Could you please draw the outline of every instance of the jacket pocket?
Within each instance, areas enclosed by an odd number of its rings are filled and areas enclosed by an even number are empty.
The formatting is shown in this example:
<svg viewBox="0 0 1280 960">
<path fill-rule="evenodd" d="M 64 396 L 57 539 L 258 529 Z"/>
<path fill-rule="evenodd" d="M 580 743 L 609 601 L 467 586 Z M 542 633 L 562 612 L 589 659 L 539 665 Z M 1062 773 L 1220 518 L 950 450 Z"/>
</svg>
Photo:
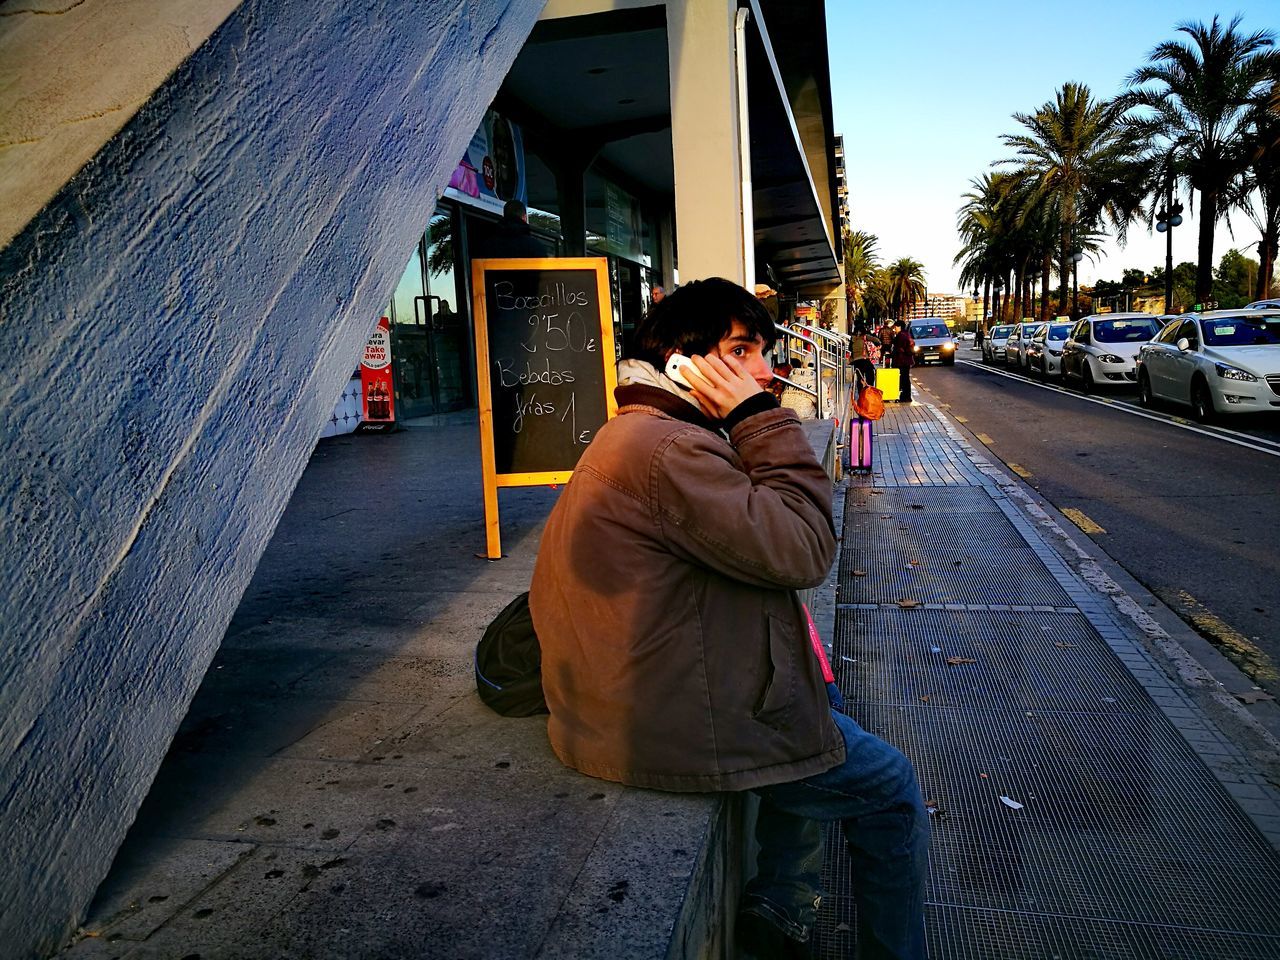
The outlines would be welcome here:
<svg viewBox="0 0 1280 960">
<path fill-rule="evenodd" d="M 789 728 L 795 705 L 796 670 L 795 659 L 800 638 L 795 625 L 770 614 L 768 618 L 768 649 L 769 655 L 768 674 L 762 694 L 752 715 L 753 719 L 779 730 L 785 730 Z"/>
</svg>

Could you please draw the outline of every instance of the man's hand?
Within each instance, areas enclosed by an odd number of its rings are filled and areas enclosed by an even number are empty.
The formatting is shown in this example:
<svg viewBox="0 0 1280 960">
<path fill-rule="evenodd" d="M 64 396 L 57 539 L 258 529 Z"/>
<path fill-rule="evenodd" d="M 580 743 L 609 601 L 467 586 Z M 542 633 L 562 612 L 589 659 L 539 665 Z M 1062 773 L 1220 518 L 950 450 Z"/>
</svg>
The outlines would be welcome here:
<svg viewBox="0 0 1280 960">
<path fill-rule="evenodd" d="M 738 359 L 731 355 L 709 354 L 705 356 L 694 355 L 690 358 L 699 374 L 687 376 L 693 395 L 713 419 L 723 420 L 743 401 L 763 391 L 761 385 L 745 371 Z"/>
</svg>

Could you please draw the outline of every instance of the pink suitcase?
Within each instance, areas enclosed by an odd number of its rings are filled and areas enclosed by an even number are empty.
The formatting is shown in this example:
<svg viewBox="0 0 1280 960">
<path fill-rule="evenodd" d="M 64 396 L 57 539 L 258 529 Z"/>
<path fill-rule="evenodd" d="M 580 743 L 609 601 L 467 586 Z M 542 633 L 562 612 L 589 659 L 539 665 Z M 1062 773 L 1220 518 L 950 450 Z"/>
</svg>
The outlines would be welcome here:
<svg viewBox="0 0 1280 960">
<path fill-rule="evenodd" d="M 851 420 L 850 453 L 850 467 L 854 472 L 871 473 L 873 458 L 872 427 L 873 421 L 855 417 Z"/>
</svg>

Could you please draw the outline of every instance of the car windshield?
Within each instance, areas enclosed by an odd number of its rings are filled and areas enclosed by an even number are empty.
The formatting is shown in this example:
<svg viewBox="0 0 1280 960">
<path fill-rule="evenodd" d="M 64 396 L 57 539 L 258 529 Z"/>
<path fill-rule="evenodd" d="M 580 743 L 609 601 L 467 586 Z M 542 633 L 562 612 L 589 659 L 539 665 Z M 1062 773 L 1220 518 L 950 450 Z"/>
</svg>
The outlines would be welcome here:
<svg viewBox="0 0 1280 960">
<path fill-rule="evenodd" d="M 923 325 L 913 325 L 911 329 L 912 336 L 917 339 L 926 338 L 938 338 L 950 336 L 947 329 L 944 324 L 927 324 Z"/>
<path fill-rule="evenodd" d="M 1093 335 L 1098 342 L 1111 343 L 1145 342 L 1154 337 L 1158 329 L 1155 320 L 1139 319 L 1116 319 L 1095 322 L 1092 327 Z"/>
<path fill-rule="evenodd" d="M 1233 317 L 1202 321 L 1205 344 L 1210 346 L 1280 345 L 1280 317 Z"/>
<path fill-rule="evenodd" d="M 997 326 L 990 331 L 990 338 L 1003 339 L 1008 337 L 1012 329 L 1010 326 Z"/>
<path fill-rule="evenodd" d="M 1066 323 L 1060 324 L 1050 324 L 1048 332 L 1048 339 L 1054 341 L 1064 341 L 1069 337 L 1072 329 L 1072 324 Z"/>
</svg>

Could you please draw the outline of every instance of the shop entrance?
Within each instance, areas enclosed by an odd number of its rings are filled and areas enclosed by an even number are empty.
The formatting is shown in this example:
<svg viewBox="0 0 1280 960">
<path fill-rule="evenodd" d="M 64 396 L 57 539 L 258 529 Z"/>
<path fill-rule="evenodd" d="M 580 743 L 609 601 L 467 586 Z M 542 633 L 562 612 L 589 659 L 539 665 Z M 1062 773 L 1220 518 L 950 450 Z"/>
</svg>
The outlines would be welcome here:
<svg viewBox="0 0 1280 960">
<path fill-rule="evenodd" d="M 426 233 L 416 245 L 388 305 L 395 376 L 397 419 L 405 419 L 460 409 L 471 404 L 470 352 L 466 305 L 458 284 L 456 228 L 457 213 L 450 205 L 438 205 Z"/>
</svg>

